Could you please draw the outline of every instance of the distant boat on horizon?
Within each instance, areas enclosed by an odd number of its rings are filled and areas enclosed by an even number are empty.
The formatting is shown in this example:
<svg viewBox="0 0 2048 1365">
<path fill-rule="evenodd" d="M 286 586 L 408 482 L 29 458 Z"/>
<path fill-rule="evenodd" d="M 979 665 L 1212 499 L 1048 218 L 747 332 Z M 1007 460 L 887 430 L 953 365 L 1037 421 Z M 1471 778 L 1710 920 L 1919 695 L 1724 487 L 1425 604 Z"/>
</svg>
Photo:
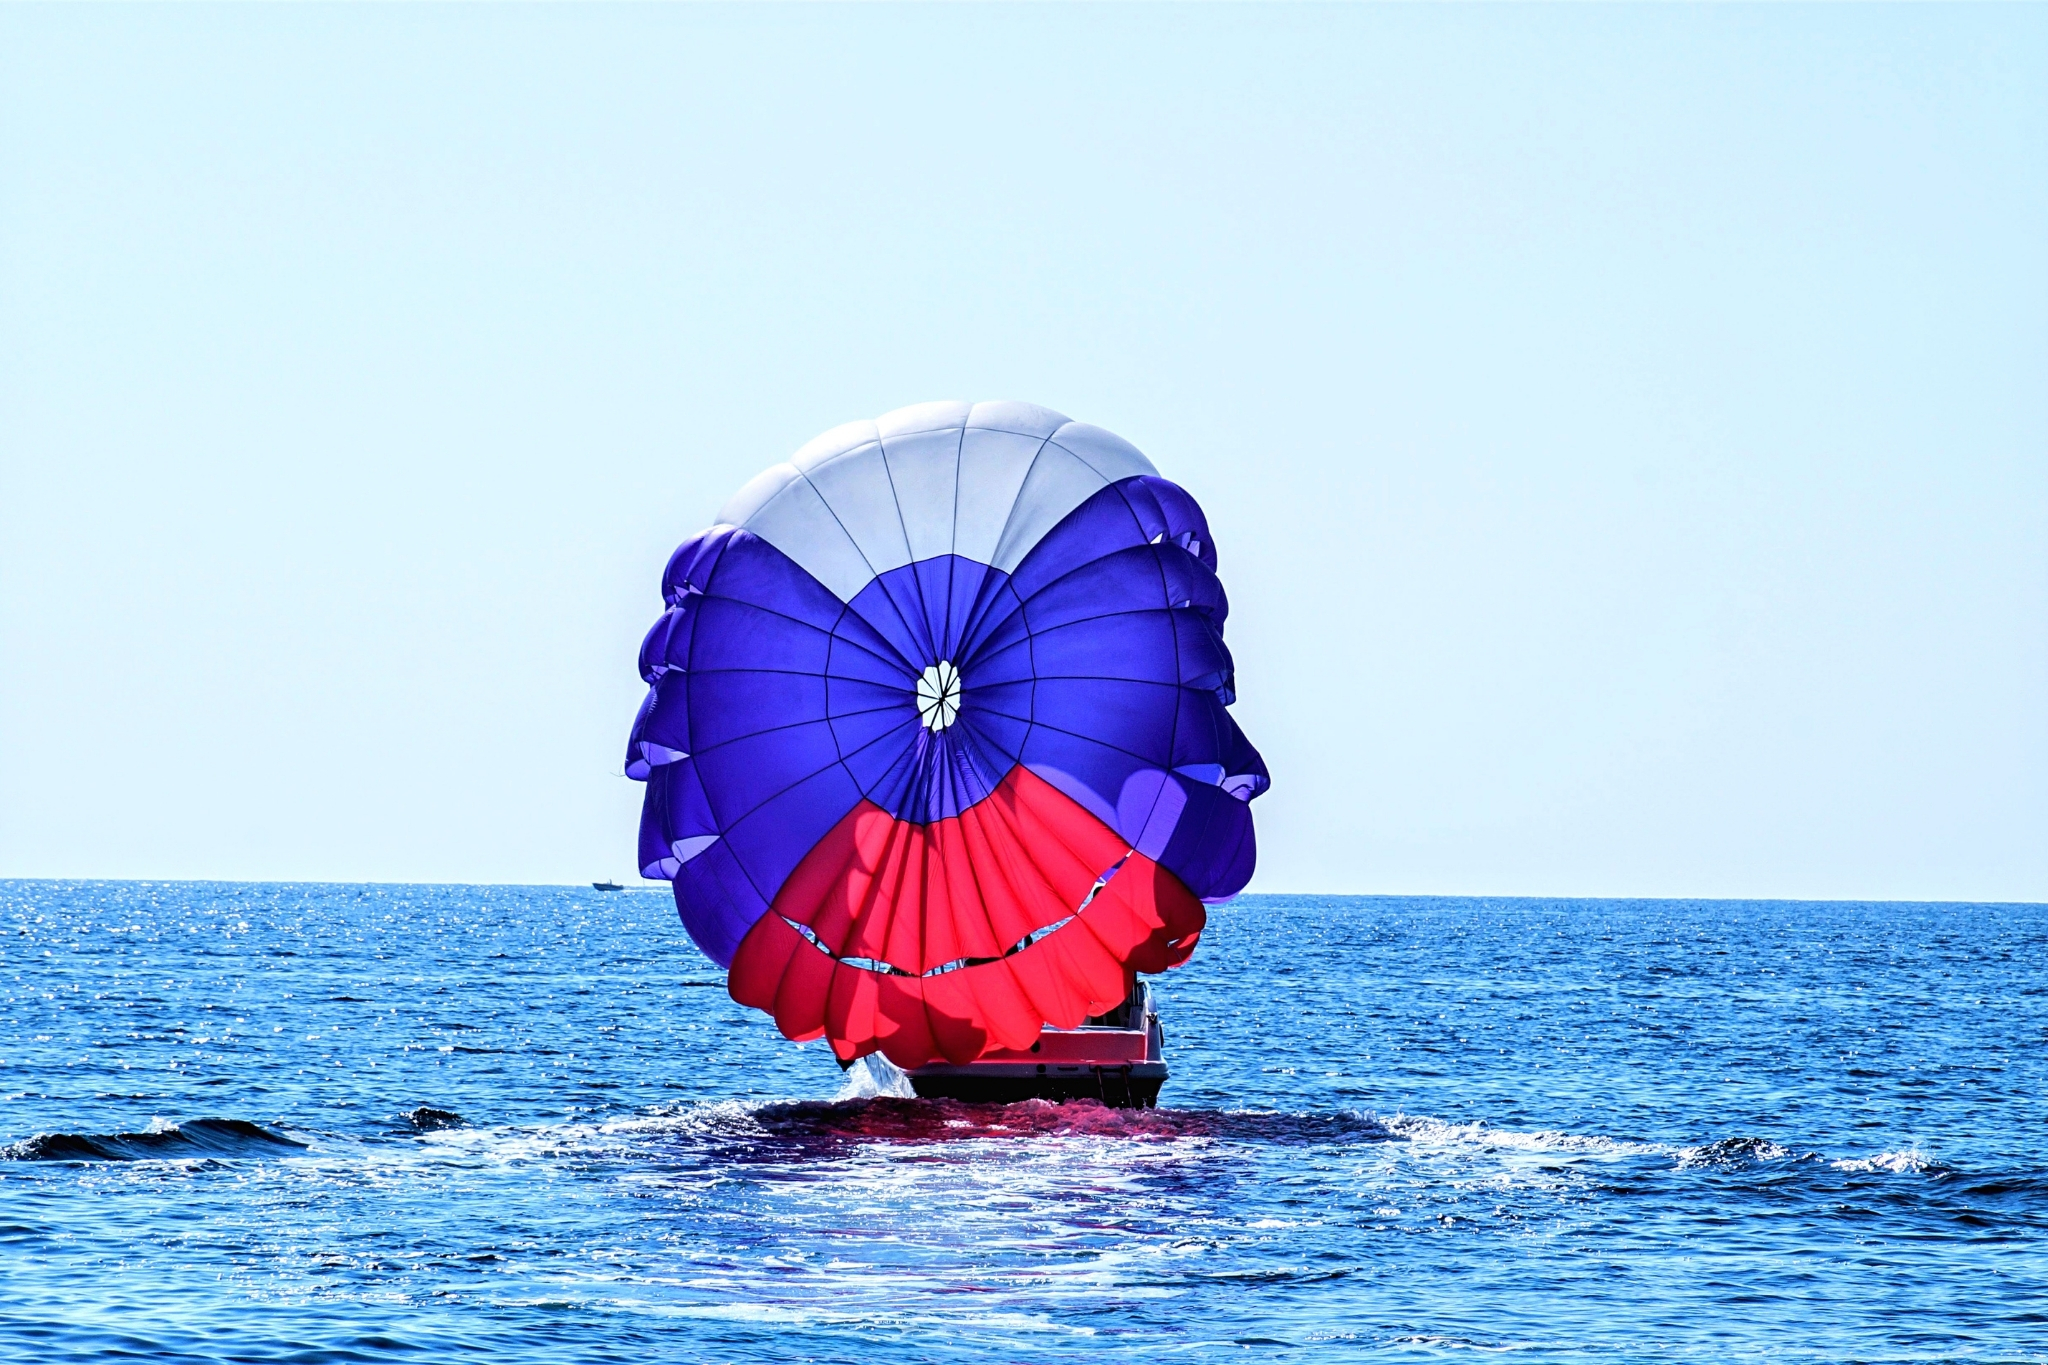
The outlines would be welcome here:
<svg viewBox="0 0 2048 1365">
<path fill-rule="evenodd" d="M 614 881 L 606 880 L 604 881 L 596 881 L 591 884 L 596 891 L 620 891 L 624 889 L 622 885 Z"/>
</svg>

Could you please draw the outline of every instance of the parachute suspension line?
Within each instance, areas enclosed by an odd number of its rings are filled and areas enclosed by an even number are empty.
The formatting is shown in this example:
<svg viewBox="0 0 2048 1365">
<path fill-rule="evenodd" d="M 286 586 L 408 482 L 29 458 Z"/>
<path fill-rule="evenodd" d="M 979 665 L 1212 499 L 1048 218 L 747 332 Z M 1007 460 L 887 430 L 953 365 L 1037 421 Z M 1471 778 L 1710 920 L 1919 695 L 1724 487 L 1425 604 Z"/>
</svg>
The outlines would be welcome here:
<svg viewBox="0 0 2048 1365">
<path fill-rule="evenodd" d="M 943 975 L 965 968 L 989 964 L 1015 955 L 1043 940 L 1059 929 L 1075 921 L 1126 863 L 1134 850 L 1128 850 L 1098 877 L 1074 913 L 1028 933 L 999 955 L 958 958 L 919 973 L 879 959 L 840 955 L 823 942 L 811 926 L 773 912 L 815 949 L 836 963 L 857 969 L 884 975 L 926 979 Z"/>
</svg>

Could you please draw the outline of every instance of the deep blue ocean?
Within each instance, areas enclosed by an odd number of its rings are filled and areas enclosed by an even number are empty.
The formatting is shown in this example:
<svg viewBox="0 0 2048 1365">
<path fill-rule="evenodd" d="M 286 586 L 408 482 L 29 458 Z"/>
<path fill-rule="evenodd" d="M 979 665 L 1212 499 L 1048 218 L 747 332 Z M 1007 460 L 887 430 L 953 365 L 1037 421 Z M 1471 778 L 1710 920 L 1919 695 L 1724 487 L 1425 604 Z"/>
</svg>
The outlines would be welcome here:
<svg viewBox="0 0 2048 1365">
<path fill-rule="evenodd" d="M 687 943 L 666 895 L 550 888 L 0 882 L 0 1190 L 0 1359 L 379 1362 L 468 1355 L 500 1361 L 1463 1360 L 1478 1352 L 1557 1361 L 2044 1361 L 2048 1350 L 2048 906 L 1250 897 L 1218 910 L 1193 962 L 1157 980 L 1173 1072 L 1157 1111 L 1124 1114 L 1088 1104 L 982 1108 L 877 1096 L 864 1068 L 844 1077 L 821 1043 L 797 1048 L 725 996 L 721 975 Z"/>
</svg>

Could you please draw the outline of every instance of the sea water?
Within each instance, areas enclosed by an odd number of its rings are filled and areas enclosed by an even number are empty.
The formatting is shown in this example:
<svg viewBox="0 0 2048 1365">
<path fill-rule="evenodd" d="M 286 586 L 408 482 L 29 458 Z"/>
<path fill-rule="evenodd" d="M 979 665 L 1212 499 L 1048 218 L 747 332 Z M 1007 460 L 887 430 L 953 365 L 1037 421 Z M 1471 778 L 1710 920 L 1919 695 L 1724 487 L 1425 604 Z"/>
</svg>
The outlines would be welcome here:
<svg viewBox="0 0 2048 1365">
<path fill-rule="evenodd" d="M 2048 1361 L 2048 907 L 1250 896 L 1215 911 L 1194 961 L 1157 980 L 1173 1074 L 1155 1112 L 1116 1112 L 1091 1104 L 978 1107 L 891 1097 L 733 1003 L 660 894 L 563 888 L 0 882 L 0 1193 L 0 1358 L 386 1362 L 473 1354 L 499 1361 L 1465 1359 L 1475 1350 L 1541 1360 Z"/>
</svg>

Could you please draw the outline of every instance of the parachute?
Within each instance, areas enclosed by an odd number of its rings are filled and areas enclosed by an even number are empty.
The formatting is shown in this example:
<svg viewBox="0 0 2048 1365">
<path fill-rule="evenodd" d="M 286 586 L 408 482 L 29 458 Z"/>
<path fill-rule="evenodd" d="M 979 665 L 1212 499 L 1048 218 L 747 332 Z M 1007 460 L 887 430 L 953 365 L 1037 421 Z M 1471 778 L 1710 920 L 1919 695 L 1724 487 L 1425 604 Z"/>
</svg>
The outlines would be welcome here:
<svg viewBox="0 0 2048 1365">
<path fill-rule="evenodd" d="M 1225 710 L 1236 698 L 1215 549 L 1198 504 L 1118 436 L 1027 403 L 923 403 L 826 432 L 740 489 L 711 527 L 678 547 L 662 577 L 665 611 L 645 639 L 638 662 L 649 690 L 629 736 L 626 774 L 647 784 L 639 839 L 642 876 L 670 880 L 686 932 L 727 974 L 732 998 L 769 1014 L 792 1041 L 826 1037 L 842 1061 L 879 1050 L 904 1069 L 1030 1047 L 1044 1027 L 1069 1028 L 1124 1001 L 1138 974 L 1185 962 L 1206 923 L 1204 905 L 1232 897 L 1252 875 L 1256 847 L 1248 802 L 1270 785 L 1265 763 Z"/>
</svg>

